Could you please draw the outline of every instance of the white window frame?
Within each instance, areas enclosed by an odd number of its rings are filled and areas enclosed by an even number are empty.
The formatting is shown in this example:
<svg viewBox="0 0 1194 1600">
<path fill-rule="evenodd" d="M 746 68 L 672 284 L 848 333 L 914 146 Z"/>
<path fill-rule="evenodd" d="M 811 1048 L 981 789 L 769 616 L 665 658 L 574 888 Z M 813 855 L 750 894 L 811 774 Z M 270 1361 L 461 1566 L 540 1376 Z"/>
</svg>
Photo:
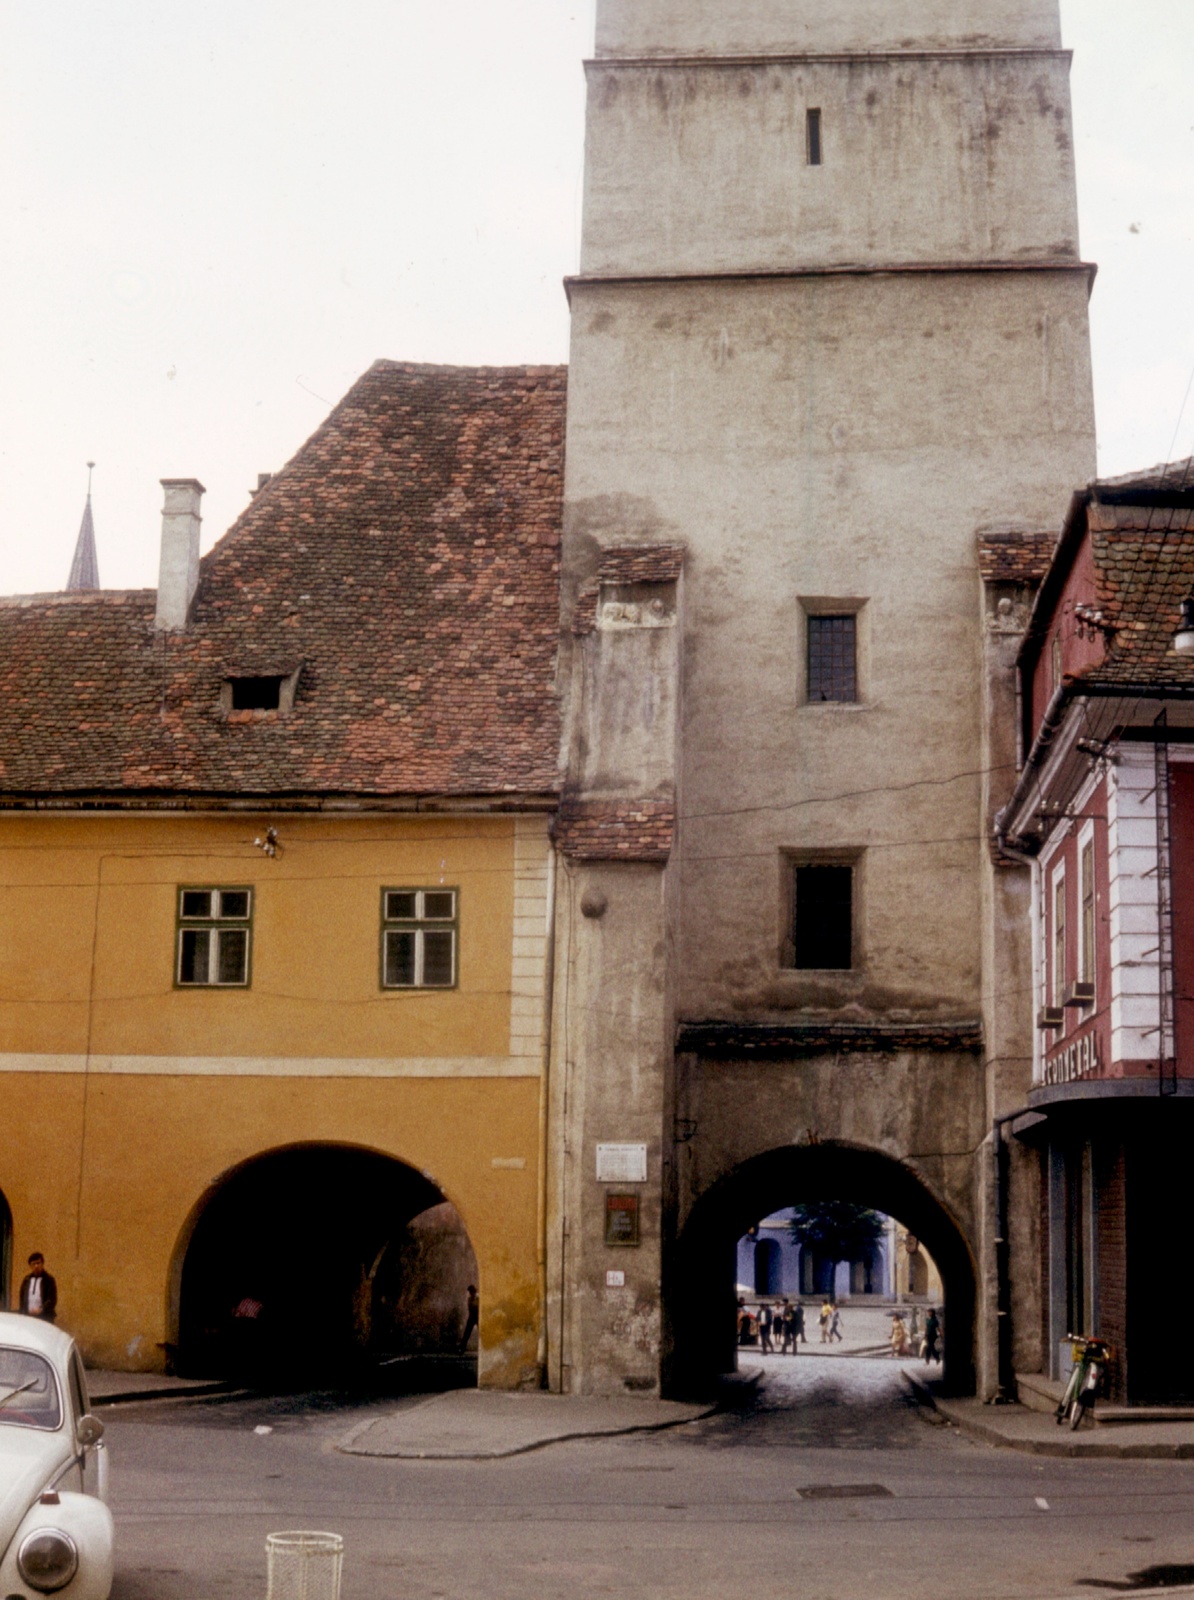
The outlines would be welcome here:
<svg viewBox="0 0 1194 1600">
<path fill-rule="evenodd" d="M 1065 1000 L 1066 970 L 1069 947 L 1066 911 L 1066 870 L 1064 860 L 1053 871 L 1050 882 L 1049 927 L 1050 939 L 1051 1005 L 1062 1009 Z M 1060 920 L 1058 916 L 1059 904 L 1061 909 Z"/>
<path fill-rule="evenodd" d="M 1079 833 L 1077 845 L 1078 915 L 1077 977 L 1094 985 L 1097 998 L 1097 951 L 1098 947 L 1097 926 L 1097 864 L 1095 856 L 1095 828 L 1093 819 L 1086 822 Z M 1087 931 L 1084 871 L 1084 863 L 1089 858 L 1090 865 L 1090 927 Z"/>
<path fill-rule="evenodd" d="M 252 920 L 254 905 L 254 889 L 247 885 L 188 885 L 178 886 L 175 963 L 175 986 L 186 990 L 246 988 L 250 986 L 252 945 Z M 207 974 L 206 978 L 183 978 L 183 952 L 186 933 L 209 932 Z M 234 980 L 220 978 L 220 949 L 225 935 L 233 931 L 244 936 L 244 957 L 242 975 Z M 205 894 L 212 896 L 207 915 L 187 915 L 184 910 L 186 895 Z M 224 896 L 233 894 L 247 896 L 246 910 L 244 916 L 228 916 L 224 907 Z"/>
<path fill-rule="evenodd" d="M 455 887 L 391 887 L 381 889 L 380 981 L 382 989 L 388 992 L 422 990 L 432 992 L 442 992 L 456 988 L 459 980 L 459 890 Z M 448 932 L 451 937 L 451 977 L 448 983 L 427 983 L 425 975 L 425 935 L 429 932 Z M 388 977 L 388 935 L 401 932 L 414 934 L 414 982 L 391 982 Z M 451 895 L 452 912 L 450 917 L 427 916 L 425 899 L 429 895 Z M 415 915 L 411 917 L 391 915 L 390 896 L 413 895 L 415 900 Z"/>
</svg>

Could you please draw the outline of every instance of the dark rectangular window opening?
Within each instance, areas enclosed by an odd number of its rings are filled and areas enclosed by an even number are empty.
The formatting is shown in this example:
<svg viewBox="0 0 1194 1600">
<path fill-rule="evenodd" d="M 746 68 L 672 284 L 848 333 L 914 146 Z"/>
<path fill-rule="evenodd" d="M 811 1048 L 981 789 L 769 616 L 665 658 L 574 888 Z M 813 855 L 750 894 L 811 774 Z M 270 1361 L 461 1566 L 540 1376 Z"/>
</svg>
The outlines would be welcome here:
<svg viewBox="0 0 1194 1600">
<path fill-rule="evenodd" d="M 807 697 L 810 702 L 855 702 L 857 697 L 857 618 L 853 614 L 840 615 L 812 615 L 807 618 L 807 662 L 808 680 Z"/>
<path fill-rule="evenodd" d="M 231 704 L 233 710 L 278 710 L 280 706 L 282 685 L 285 679 L 280 675 L 256 677 L 240 677 L 231 679 Z"/>
<path fill-rule="evenodd" d="M 806 117 L 807 141 L 807 161 L 809 165 L 822 165 L 821 110 L 816 108 L 809 108 Z"/>
<path fill-rule="evenodd" d="M 793 944 L 795 968 L 808 970 L 850 970 L 853 964 L 853 868 L 848 865 L 814 864 L 794 868 Z"/>
</svg>

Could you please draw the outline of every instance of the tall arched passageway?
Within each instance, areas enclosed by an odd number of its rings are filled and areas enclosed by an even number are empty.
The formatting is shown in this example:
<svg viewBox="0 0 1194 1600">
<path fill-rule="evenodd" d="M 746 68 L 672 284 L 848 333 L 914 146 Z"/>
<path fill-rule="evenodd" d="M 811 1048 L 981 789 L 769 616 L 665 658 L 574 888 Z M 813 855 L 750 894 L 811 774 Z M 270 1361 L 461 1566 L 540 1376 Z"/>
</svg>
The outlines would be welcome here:
<svg viewBox="0 0 1194 1600">
<path fill-rule="evenodd" d="M 952 1393 L 973 1392 L 976 1279 L 972 1252 L 956 1221 L 913 1169 L 880 1151 L 835 1143 L 775 1148 L 744 1161 L 707 1189 L 696 1201 L 664 1267 L 667 1320 L 666 1389 L 676 1395 L 705 1393 L 718 1376 L 736 1370 L 736 1247 L 738 1239 L 761 1218 L 792 1204 L 833 1199 L 852 1201 L 895 1218 L 921 1241 L 938 1266 L 944 1287 L 945 1387 Z"/>
<path fill-rule="evenodd" d="M 229 1376 L 274 1382 L 334 1381 L 393 1355 L 455 1355 L 465 1329 L 469 1285 L 478 1283 L 476 1258 L 461 1218 L 440 1189 L 426 1176 L 393 1157 L 360 1147 L 309 1143 L 266 1152 L 231 1170 L 208 1192 L 190 1215 L 176 1246 L 169 1289 L 168 1320 L 175 1365 L 183 1374 Z"/>
</svg>

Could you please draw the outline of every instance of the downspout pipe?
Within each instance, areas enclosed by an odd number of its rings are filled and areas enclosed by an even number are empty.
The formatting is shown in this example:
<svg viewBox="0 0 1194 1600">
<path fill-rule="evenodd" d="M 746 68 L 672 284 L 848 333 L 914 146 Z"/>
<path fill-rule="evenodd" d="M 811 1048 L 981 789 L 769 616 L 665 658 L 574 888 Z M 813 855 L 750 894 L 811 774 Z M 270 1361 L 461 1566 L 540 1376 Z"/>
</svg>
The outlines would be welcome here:
<svg viewBox="0 0 1194 1600">
<path fill-rule="evenodd" d="M 1014 1111 L 994 1116 L 992 1120 L 996 1220 L 995 1257 L 997 1301 L 997 1389 L 993 1404 L 1009 1404 L 1017 1400 L 1013 1356 L 1013 1331 L 1010 1262 L 1010 1222 L 1009 1218 L 1010 1150 L 1004 1126 L 1028 1114 L 1031 1108 L 1021 1107 Z M 996 842 L 1002 854 L 1021 865 L 1031 868 L 1035 865 L 1033 858 L 1009 845 L 1001 834 L 1000 824 L 1006 810 L 996 820 Z"/>
<path fill-rule="evenodd" d="M 553 840 L 549 848 L 546 917 L 546 955 L 544 975 L 545 988 L 538 1131 L 537 1266 L 539 1313 L 539 1329 L 537 1353 L 540 1387 L 549 1388 L 548 1320 L 549 1133 L 555 960 L 557 886 L 557 854 Z"/>
<path fill-rule="evenodd" d="M 1016 1400 L 1012 1334 L 1012 1303 L 1010 1273 L 1009 1200 L 1010 1156 L 1004 1124 L 1023 1113 L 1017 1112 L 994 1117 L 992 1127 L 994 1155 L 996 1230 L 995 1243 L 997 1338 L 997 1389 L 994 1404 L 1010 1404 Z"/>
</svg>

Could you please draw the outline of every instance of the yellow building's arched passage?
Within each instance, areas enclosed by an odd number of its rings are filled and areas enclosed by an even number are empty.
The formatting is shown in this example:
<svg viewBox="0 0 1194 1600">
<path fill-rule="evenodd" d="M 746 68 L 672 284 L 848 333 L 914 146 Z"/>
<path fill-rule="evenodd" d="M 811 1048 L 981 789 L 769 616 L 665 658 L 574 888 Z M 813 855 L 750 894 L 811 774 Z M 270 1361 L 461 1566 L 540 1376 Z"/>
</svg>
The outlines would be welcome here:
<svg viewBox="0 0 1194 1600">
<path fill-rule="evenodd" d="M 310 1142 L 264 1153 L 236 1167 L 205 1195 L 182 1229 L 172 1260 L 167 1320 L 171 1361 L 181 1374 L 306 1382 L 336 1379 L 410 1356 L 440 1358 L 446 1383 L 475 1375 L 475 1340 L 468 1371 L 456 1370 L 468 1330 L 469 1287 L 479 1281 L 478 1261 L 458 1212 L 435 1183 L 408 1164 L 368 1148 Z"/>
</svg>

